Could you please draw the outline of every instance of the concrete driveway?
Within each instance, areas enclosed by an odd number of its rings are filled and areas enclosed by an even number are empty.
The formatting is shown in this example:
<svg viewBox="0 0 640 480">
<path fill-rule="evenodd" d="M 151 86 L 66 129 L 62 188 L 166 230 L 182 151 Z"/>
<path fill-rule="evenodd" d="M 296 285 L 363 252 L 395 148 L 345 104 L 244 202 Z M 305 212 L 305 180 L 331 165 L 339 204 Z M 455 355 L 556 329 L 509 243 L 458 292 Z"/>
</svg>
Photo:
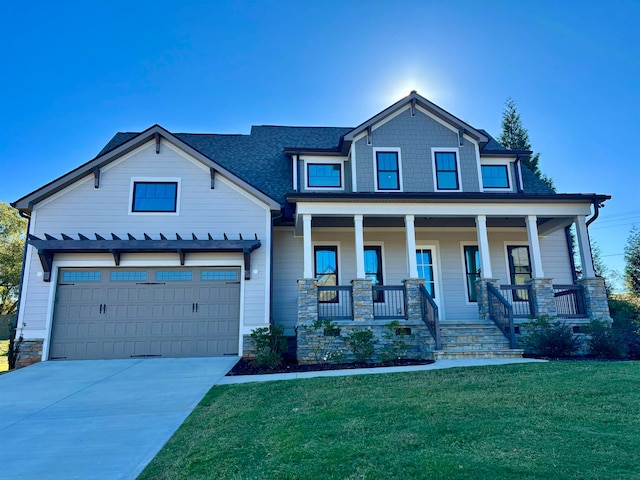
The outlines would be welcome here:
<svg viewBox="0 0 640 480">
<path fill-rule="evenodd" d="M 223 358 L 147 359 L 44 362 L 0 376 L 0 478 L 41 479 L 134 479 L 162 447 L 211 387 L 227 373 L 237 361 L 237 357 Z"/>
</svg>

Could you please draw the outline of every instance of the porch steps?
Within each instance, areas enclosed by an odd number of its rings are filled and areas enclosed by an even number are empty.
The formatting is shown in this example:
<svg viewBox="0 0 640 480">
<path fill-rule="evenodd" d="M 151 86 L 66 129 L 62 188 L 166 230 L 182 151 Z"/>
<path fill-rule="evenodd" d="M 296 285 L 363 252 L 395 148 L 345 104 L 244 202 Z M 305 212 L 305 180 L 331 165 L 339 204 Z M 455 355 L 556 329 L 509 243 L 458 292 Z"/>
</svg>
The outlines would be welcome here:
<svg viewBox="0 0 640 480">
<path fill-rule="evenodd" d="M 522 358 L 523 349 L 509 349 L 509 342 L 498 328 L 493 324 L 486 323 L 479 320 L 460 323 L 449 323 L 440 325 L 440 334 L 442 350 L 434 352 L 434 359 L 479 358 Z"/>
</svg>

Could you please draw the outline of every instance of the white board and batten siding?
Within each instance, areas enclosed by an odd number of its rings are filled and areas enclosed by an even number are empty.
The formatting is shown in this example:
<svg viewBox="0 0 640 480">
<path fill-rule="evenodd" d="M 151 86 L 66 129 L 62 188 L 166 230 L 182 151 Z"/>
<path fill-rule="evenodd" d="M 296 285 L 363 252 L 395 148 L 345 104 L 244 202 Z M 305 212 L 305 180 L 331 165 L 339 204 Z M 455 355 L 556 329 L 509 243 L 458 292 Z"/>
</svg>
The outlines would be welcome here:
<svg viewBox="0 0 640 480">
<path fill-rule="evenodd" d="M 442 321 L 461 322 L 478 319 L 477 304 L 468 301 L 466 285 L 463 245 L 477 245 L 477 235 L 474 229 L 460 229 L 454 230 L 417 228 L 416 233 L 416 244 L 418 248 L 428 246 L 435 247 L 437 279 L 440 283 L 438 303 L 441 309 Z M 280 227 L 274 230 L 274 270 L 273 315 L 275 321 L 285 326 L 291 335 L 297 319 L 297 280 L 303 276 L 303 242 L 301 237 L 295 237 L 293 228 Z M 401 229 L 364 229 L 364 245 L 381 245 L 383 254 L 383 277 L 385 285 L 400 285 L 407 276 L 407 264 L 405 234 Z M 354 234 L 352 229 L 327 229 L 320 228 L 312 230 L 312 245 L 338 245 L 339 283 L 347 286 L 356 275 Z M 545 277 L 552 278 L 555 284 L 569 284 L 573 282 L 564 231 L 560 230 L 540 240 Z M 488 233 L 493 274 L 503 284 L 510 284 L 505 245 L 527 245 L 527 234 L 525 229 L 490 229 Z"/>
<path fill-rule="evenodd" d="M 241 233 L 245 239 L 259 238 L 261 245 L 251 256 L 251 279 L 246 282 L 242 271 L 240 334 L 250 333 L 253 327 L 269 324 L 269 301 L 271 234 L 270 210 L 268 205 L 219 174 L 215 177 L 215 188 L 211 189 L 211 181 L 209 168 L 163 140 L 160 153 L 156 155 L 155 142 L 150 142 L 102 168 L 99 189 L 94 188 L 94 177 L 90 175 L 39 203 L 33 209 L 30 233 L 43 239 L 45 232 L 58 238 L 64 233 L 76 239 L 79 232 L 92 239 L 95 233 L 110 239 L 112 233 L 126 240 L 128 232 L 140 240 L 145 233 L 158 240 L 161 233 L 171 240 L 177 232 L 183 239 L 190 239 L 193 232 L 198 238 L 207 238 L 208 233 L 218 240 L 226 233 L 230 239 L 238 239 Z M 28 247 L 24 291 L 20 309 L 19 328 L 25 339 L 45 338 L 45 349 L 49 336 L 55 296 L 57 267 L 114 267 L 113 256 L 101 254 L 55 255 L 51 283 L 43 282 L 42 267 L 35 249 Z M 164 181 L 168 179 L 179 182 L 179 210 L 177 214 L 162 214 L 130 213 L 131 193 L 134 179 Z M 186 266 L 232 266 L 244 268 L 243 255 L 239 253 L 200 253 L 186 255 Z M 180 266 L 178 254 L 122 254 L 121 266 Z"/>
</svg>

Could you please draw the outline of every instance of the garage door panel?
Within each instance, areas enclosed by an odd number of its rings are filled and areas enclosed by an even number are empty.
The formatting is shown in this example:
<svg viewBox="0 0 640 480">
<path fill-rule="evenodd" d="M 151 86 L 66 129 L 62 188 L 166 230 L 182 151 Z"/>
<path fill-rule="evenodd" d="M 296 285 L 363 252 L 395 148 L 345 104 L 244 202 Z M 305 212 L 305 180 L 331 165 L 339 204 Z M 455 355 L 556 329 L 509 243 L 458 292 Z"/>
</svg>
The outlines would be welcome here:
<svg viewBox="0 0 640 480">
<path fill-rule="evenodd" d="M 159 269 L 147 268 L 129 272 L 118 269 L 86 269 L 94 272 L 69 272 L 65 277 L 76 279 L 75 284 L 67 283 L 58 285 L 49 358 L 83 359 L 88 358 L 127 358 L 133 356 L 163 356 L 172 357 L 217 356 L 228 354 L 237 354 L 239 338 L 240 282 L 229 282 L 240 277 L 239 269 Z"/>
</svg>

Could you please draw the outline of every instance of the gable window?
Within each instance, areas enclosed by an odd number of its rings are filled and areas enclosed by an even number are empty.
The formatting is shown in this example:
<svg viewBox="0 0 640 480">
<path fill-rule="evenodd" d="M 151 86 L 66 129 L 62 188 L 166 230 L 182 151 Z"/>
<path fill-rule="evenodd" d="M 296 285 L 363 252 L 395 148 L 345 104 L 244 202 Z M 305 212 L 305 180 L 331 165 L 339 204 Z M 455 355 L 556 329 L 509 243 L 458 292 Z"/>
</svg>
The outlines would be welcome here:
<svg viewBox="0 0 640 480">
<path fill-rule="evenodd" d="M 319 286 L 338 286 L 338 280 L 337 246 L 314 246 L 315 272 L 315 276 Z M 338 291 L 323 291 L 319 293 L 319 302 L 338 302 Z"/>
<path fill-rule="evenodd" d="M 178 182 L 165 182 L 135 181 L 133 187 L 132 212 L 177 212 Z"/>
<path fill-rule="evenodd" d="M 510 279 L 512 285 L 524 285 L 532 278 L 531 271 L 531 266 L 528 246 L 507 246 L 507 254 L 509 267 Z M 524 291 L 517 290 L 513 291 L 514 301 L 528 301 L 528 294 Z"/>
<path fill-rule="evenodd" d="M 464 246 L 463 249 L 464 253 L 465 269 L 466 284 L 468 299 L 469 302 L 477 302 L 476 281 L 480 275 L 480 260 L 478 247 L 474 245 L 475 246 Z"/>
<path fill-rule="evenodd" d="M 380 246 L 364 246 L 365 279 L 366 278 L 371 280 L 373 286 L 383 284 L 382 263 L 382 252 Z M 384 302 L 384 293 L 380 291 L 373 291 L 373 302 Z"/>
<path fill-rule="evenodd" d="M 457 155 L 456 152 L 450 151 L 446 152 L 440 151 L 436 151 L 434 154 L 435 167 L 436 187 L 437 190 L 460 190 Z"/>
<path fill-rule="evenodd" d="M 508 165 L 482 165 L 481 168 L 483 187 L 486 188 L 510 188 L 508 172 Z"/>
<path fill-rule="evenodd" d="M 399 155 L 398 151 L 376 151 L 376 189 L 380 191 L 385 191 L 400 190 L 400 178 Z"/>
<path fill-rule="evenodd" d="M 341 178 L 342 176 L 340 163 L 333 163 L 329 164 L 321 163 L 307 163 L 307 187 L 310 188 L 316 187 L 327 188 L 342 188 L 342 183 Z"/>
</svg>

